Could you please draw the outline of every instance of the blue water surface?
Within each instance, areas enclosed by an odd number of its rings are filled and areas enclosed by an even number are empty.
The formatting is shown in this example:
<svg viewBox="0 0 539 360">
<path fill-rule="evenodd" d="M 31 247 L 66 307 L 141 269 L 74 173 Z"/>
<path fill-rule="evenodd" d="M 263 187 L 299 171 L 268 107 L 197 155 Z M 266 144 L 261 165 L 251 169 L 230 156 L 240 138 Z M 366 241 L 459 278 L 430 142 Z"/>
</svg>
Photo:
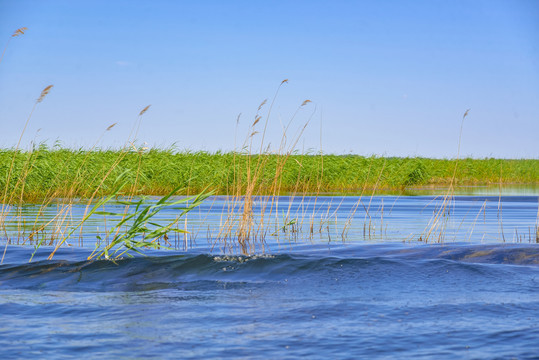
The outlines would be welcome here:
<svg viewBox="0 0 539 360">
<path fill-rule="evenodd" d="M 446 241 L 424 243 L 416 235 L 404 241 L 413 224 L 422 230 L 428 222 L 421 214 L 434 211 L 431 199 L 423 198 L 398 200 L 384 197 L 384 203 L 393 203 L 393 209 L 383 215 L 388 228 L 374 238 L 364 237 L 363 224 L 352 227 L 352 237 L 346 240 L 310 239 L 301 233 L 286 241 L 266 243 L 266 251 L 245 255 L 211 246 L 213 239 L 198 236 L 197 245 L 185 250 L 153 250 L 134 257 L 115 260 L 86 260 L 93 247 L 66 246 L 61 248 L 52 260 L 45 260 L 53 248 L 45 246 L 40 247 L 29 264 L 33 246 L 9 244 L 0 272 L 0 359 L 38 358 L 60 359 L 73 357 L 134 359 L 163 358 L 261 358 L 388 358 L 469 359 L 502 358 L 532 359 L 539 357 L 539 248 L 533 236 L 525 238 L 512 234 L 534 226 L 537 212 L 537 198 L 506 199 L 503 203 L 504 230 L 500 229 L 497 215 L 478 215 L 486 202 L 501 202 L 497 199 L 464 197 L 455 203 Z M 460 222 L 474 224 L 476 230 L 458 228 Z M 382 202 L 381 198 L 370 204 L 373 210 Z"/>
</svg>

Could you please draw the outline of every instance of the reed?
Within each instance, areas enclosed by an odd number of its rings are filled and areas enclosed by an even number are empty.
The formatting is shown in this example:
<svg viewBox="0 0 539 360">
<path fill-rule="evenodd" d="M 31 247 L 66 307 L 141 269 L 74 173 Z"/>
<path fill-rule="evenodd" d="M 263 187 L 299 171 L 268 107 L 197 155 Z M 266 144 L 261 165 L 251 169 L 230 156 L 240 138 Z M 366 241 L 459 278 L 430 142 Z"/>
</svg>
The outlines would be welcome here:
<svg viewBox="0 0 539 360">
<path fill-rule="evenodd" d="M 257 112 L 242 146 L 242 152 L 234 151 L 232 167 L 234 172 L 231 176 L 233 180 L 231 188 L 226 190 L 227 194 L 231 195 L 227 208 L 228 212 L 223 225 L 216 236 L 216 240 L 225 244 L 237 244 L 241 253 L 250 254 L 259 250 L 264 251 L 264 240 L 271 227 L 285 229 L 289 226 L 295 224 L 295 220 L 289 220 L 285 214 L 284 219 L 285 225 L 281 226 L 278 219 L 278 196 L 281 192 L 282 185 L 285 174 L 285 167 L 301 136 L 310 119 L 306 123 L 302 124 L 294 136 L 288 137 L 290 127 L 296 116 L 311 100 L 304 100 L 289 121 L 284 129 L 279 147 L 271 153 L 271 147 L 265 143 L 266 134 L 272 110 L 280 89 L 289 80 L 285 79 L 279 85 L 269 106 L 261 133 L 257 129 L 257 125 L 263 117 L 260 112 L 268 100 L 264 100 L 259 106 Z M 259 212 L 254 216 L 255 212 L 253 208 L 256 199 L 259 203 Z M 299 185 L 299 179 L 296 178 L 293 194 L 295 194 Z M 296 159 L 298 166 L 302 166 L 300 162 Z M 258 134 L 261 140 L 255 139 Z M 234 241 L 230 241 L 233 237 Z"/>
<path fill-rule="evenodd" d="M 30 150 L 0 149 L 0 171 L 6 175 L 13 161 L 9 193 L 13 191 L 17 182 L 24 177 L 24 193 L 20 187 L 13 196 L 22 197 L 25 202 L 36 202 L 54 192 L 59 197 L 72 195 L 76 197 L 88 197 L 98 186 L 106 172 L 113 167 L 110 179 L 106 179 L 98 190 L 98 195 L 106 195 L 115 176 L 128 168 L 132 175 L 126 181 L 135 194 L 163 196 L 176 187 L 182 187 L 181 195 L 195 194 L 208 187 L 218 195 L 236 194 L 238 182 L 245 186 L 249 176 L 258 180 L 257 192 L 271 196 L 276 190 L 282 195 L 293 193 L 296 189 L 308 194 L 345 194 L 356 195 L 375 188 L 377 193 L 406 194 L 418 189 L 447 189 L 452 182 L 455 188 L 461 186 L 498 186 L 501 181 L 505 187 L 516 184 L 539 186 L 539 160 L 529 159 L 461 159 L 454 177 L 456 159 L 393 158 L 315 154 L 289 154 L 285 161 L 276 154 L 247 154 L 243 152 L 216 153 L 181 151 L 140 147 L 118 150 L 97 148 L 83 149 L 51 148 L 43 143 Z M 6 190 L 6 176 L 0 178 L 0 188 Z M 277 184 L 273 182 L 277 171 L 283 175 Z M 255 173 L 255 166 L 260 163 L 265 166 Z M 31 160 L 32 172 L 24 171 L 30 165 Z M 372 174 L 379 174 L 383 170 L 380 179 Z M 504 168 L 500 179 L 500 167 Z"/>
<path fill-rule="evenodd" d="M 322 215 L 315 205 L 325 199 L 317 194 L 312 197 L 305 197 L 311 188 L 320 189 L 323 178 L 320 172 L 322 164 L 327 165 L 327 158 L 316 155 L 293 155 L 288 147 L 279 154 L 272 153 L 254 154 L 246 153 L 218 154 L 220 158 L 230 155 L 229 162 L 235 165 L 227 174 L 232 178 L 225 189 L 233 189 L 227 196 L 228 203 L 223 213 L 223 221 L 217 232 L 208 230 L 208 238 L 213 244 L 227 251 L 248 254 L 264 252 L 267 238 L 283 238 L 288 242 L 296 241 L 300 237 L 312 240 L 324 238 L 328 241 L 347 240 L 347 232 L 352 226 L 359 227 L 356 211 L 361 210 L 363 217 L 364 238 L 368 240 L 382 237 L 388 221 L 384 221 L 384 209 L 371 209 L 371 202 L 386 174 L 390 158 L 378 166 L 379 158 L 369 158 L 365 171 L 367 175 L 360 192 L 361 196 L 347 218 L 341 221 L 335 216 L 341 204 L 331 205 Z M 187 218 L 183 218 L 185 225 L 177 219 L 170 224 L 156 224 L 152 225 L 165 229 L 154 242 L 144 240 L 145 233 L 152 233 L 148 228 L 130 223 L 136 217 L 132 214 L 145 210 L 152 203 L 139 203 L 140 184 L 146 178 L 140 174 L 145 158 L 152 150 L 135 152 L 134 148 L 111 152 L 108 167 L 101 164 L 93 186 L 89 187 L 82 179 L 93 179 L 84 172 L 93 163 L 92 158 L 99 150 L 75 152 L 64 149 L 52 150 L 38 147 L 20 158 L 20 168 L 25 175 L 16 181 L 12 190 L 21 192 L 10 196 L 19 205 L 16 216 L 20 226 L 22 243 L 34 244 L 38 248 L 43 245 L 53 245 L 55 250 L 72 240 L 77 229 L 82 239 L 82 227 L 89 218 L 84 215 L 80 225 L 72 219 L 71 208 L 79 200 L 73 195 L 81 189 L 85 189 L 87 206 L 91 206 L 88 213 L 94 217 L 105 216 L 113 232 L 107 231 L 96 242 L 101 247 L 93 254 L 94 258 L 111 258 L 124 255 L 123 251 L 115 252 L 121 246 L 125 250 L 134 245 L 148 247 L 163 248 L 167 246 L 167 233 L 174 233 L 184 237 L 185 249 L 189 241 L 195 241 L 196 233 L 186 234 Z M 77 175 L 73 177 L 56 174 L 49 178 L 65 182 L 66 193 L 72 197 L 58 199 L 56 191 L 49 192 L 47 198 L 39 203 L 42 207 L 41 214 L 55 202 L 58 209 L 54 217 L 45 224 L 40 222 L 37 215 L 31 230 L 25 234 L 25 218 L 22 212 L 23 198 L 28 191 L 20 188 L 32 189 L 32 171 L 36 170 L 36 162 L 44 156 L 64 155 L 65 151 L 75 154 L 76 162 L 70 173 L 68 160 L 58 171 Z M 448 221 L 450 205 L 449 200 L 452 194 L 449 190 L 439 209 L 446 209 L 432 218 L 438 222 L 437 236 L 433 236 L 434 230 L 428 229 L 419 237 L 425 241 L 444 242 L 444 221 Z M 284 207 L 279 204 L 279 196 L 286 181 L 293 182 L 291 197 L 302 197 L 301 206 L 313 209 L 312 213 L 291 209 L 291 203 Z M 125 195 L 129 200 L 123 203 L 126 207 L 121 213 L 97 209 L 94 205 L 103 199 L 113 199 L 119 195 Z M 319 166 L 315 176 L 304 178 L 305 172 L 313 165 Z M 127 170 L 122 165 L 127 158 L 131 158 L 135 170 Z M 124 191 L 118 192 L 115 186 L 120 177 L 124 184 Z M 197 179 L 186 180 L 192 185 L 188 192 L 192 192 Z M 213 156 L 204 154 L 187 154 L 191 161 L 193 156 Z M 297 172 L 286 172 L 290 164 Z M 498 173 L 500 186 L 505 175 Z M 121 239 L 128 240 L 128 246 L 122 245 Z M 132 187 L 133 182 L 139 182 L 139 187 Z M 315 156 L 318 161 L 309 163 Z M 52 228 L 48 236 L 43 234 Z M 363 194 L 368 194 L 365 200 Z"/>
<path fill-rule="evenodd" d="M 111 230 L 98 237 L 97 248 L 91 258 L 111 258 L 124 255 L 126 250 L 134 251 L 139 247 L 162 247 L 166 245 L 169 232 L 183 235 L 186 248 L 189 235 L 192 242 L 196 234 L 188 235 L 186 216 L 183 229 L 179 229 L 179 218 L 166 225 L 153 224 L 154 231 L 146 226 L 151 219 L 140 214 L 153 214 L 153 207 L 136 197 L 166 193 L 163 199 L 169 199 L 172 194 L 188 195 L 207 189 L 227 196 L 227 206 L 217 233 L 207 232 L 213 244 L 229 251 L 250 254 L 264 251 L 267 237 L 279 238 L 283 235 L 287 241 L 293 241 L 303 234 L 304 224 L 308 225 L 307 236 L 312 240 L 316 237 L 346 241 L 348 232 L 353 222 L 357 222 L 356 211 L 364 212 L 363 237 L 368 240 L 384 236 L 384 208 L 371 210 L 372 197 L 381 189 L 400 188 L 427 181 L 428 164 L 436 163 L 450 175 L 449 186 L 431 223 L 419 237 L 423 241 L 444 242 L 445 226 L 450 217 L 451 199 L 464 167 L 470 173 L 471 166 L 463 167 L 459 157 L 460 146 L 455 160 L 388 158 L 295 153 L 296 146 L 311 117 L 297 128 L 295 136 L 288 135 L 292 121 L 310 102 L 304 101 L 285 128 L 279 147 L 273 151 L 264 144 L 265 130 L 259 133 L 257 129 L 263 116 L 258 112 L 239 151 L 229 153 L 177 152 L 172 149 L 158 150 L 135 145 L 137 132 L 147 107 L 140 111 L 127 144 L 121 150 L 104 150 L 97 147 L 100 137 L 91 149 L 72 150 L 59 147 L 49 148 L 45 144 L 35 145 L 28 151 L 20 151 L 18 143 L 15 149 L 0 151 L 0 163 L 4 169 L 2 227 L 7 240 L 5 250 L 10 241 L 4 222 L 7 214 L 16 207 L 17 243 L 33 244 L 36 250 L 43 245 L 52 245 L 51 259 L 59 247 L 73 240 L 74 232 L 79 231 L 79 245 L 83 245 L 83 226 L 91 216 L 108 216 Z M 317 210 L 320 194 L 327 189 L 361 195 L 344 222 L 338 220 L 336 215 L 341 204 L 331 206 L 322 214 Z M 479 165 L 507 166 L 520 179 L 538 179 L 534 174 L 539 167 L 531 166 L 538 160 L 499 160 L 472 160 Z M 302 198 L 301 207 L 309 194 L 305 208 L 313 208 L 312 213 L 292 209 L 291 201 L 284 209 L 278 202 L 281 194 Z M 29 231 L 23 212 L 23 205 L 37 198 L 40 208 Z M 97 209 L 118 196 L 126 196 L 124 212 L 113 212 Z M 72 218 L 72 207 L 81 201 L 87 204 L 81 221 Z M 44 223 L 39 219 L 52 204 L 56 204 L 57 210 L 53 218 Z M 496 183 L 501 187 L 508 173 L 499 171 Z M 43 100 L 52 87 L 46 87 L 34 106 Z M 207 195 L 200 195 L 195 202 L 198 206 Z M 271 104 L 266 116 L 266 130 Z M 264 102 L 257 108 L 260 113 L 264 106 Z M 121 180 L 123 186 L 119 189 L 116 184 Z M 353 175 L 351 182 L 343 181 Z M 166 206 L 179 205 L 174 201 Z M 113 128 L 113 123 L 103 133 Z M 363 195 L 370 194 L 364 202 Z M 146 241 L 148 233 L 152 241 Z"/>
<path fill-rule="evenodd" d="M 450 212 L 451 203 L 454 195 L 454 184 L 459 163 L 462 134 L 465 119 L 468 115 L 470 109 L 467 109 L 463 115 L 460 128 L 458 141 L 457 154 L 452 177 L 448 187 L 447 193 L 443 196 L 443 200 L 431 222 L 429 228 L 424 233 L 422 237 L 426 243 L 430 240 L 431 235 L 438 236 L 438 242 L 442 242 Z"/>
<path fill-rule="evenodd" d="M 139 111 L 130 134 L 121 149 L 105 149 L 98 147 L 102 137 L 117 124 L 110 124 L 90 149 L 69 149 L 58 146 L 50 147 L 45 143 L 32 145 L 29 150 L 21 150 L 21 141 L 34 112 L 51 91 L 52 85 L 46 86 L 34 103 L 15 147 L 11 149 L 0 149 L 0 179 L 1 199 L 0 225 L 6 241 L 1 263 L 10 243 L 33 245 L 36 251 L 44 245 L 52 246 L 50 260 L 61 246 L 71 245 L 77 232 L 79 237 L 78 245 L 83 246 L 83 228 L 93 217 L 102 216 L 106 228 L 102 235 L 98 235 L 94 251 L 88 259 L 114 259 L 145 248 L 159 249 L 171 246 L 168 233 L 183 237 L 185 246 L 196 239 L 197 232 L 189 232 L 187 214 L 200 205 L 211 194 L 227 195 L 221 222 L 215 234 L 208 228 L 208 238 L 212 245 L 227 251 L 251 254 L 265 251 L 266 239 L 273 238 L 279 242 L 282 235 L 288 243 L 297 240 L 306 226 L 308 239 L 345 240 L 358 211 L 363 212 L 363 238 L 369 240 L 384 236 L 384 204 L 378 209 L 371 209 L 372 198 L 379 192 L 406 193 L 409 189 L 420 186 L 445 186 L 447 191 L 427 228 L 418 238 L 422 241 L 443 241 L 456 186 L 474 184 L 539 184 L 539 160 L 460 159 L 460 145 L 466 111 L 462 119 L 456 159 L 443 159 L 349 156 L 298 153 L 297 144 L 315 113 L 310 100 L 303 101 L 284 126 L 280 144 L 273 150 L 266 139 L 272 112 L 281 88 L 289 82 L 285 79 L 279 85 L 271 101 L 264 100 L 259 106 L 241 146 L 230 152 L 209 153 L 150 148 L 138 145 L 138 134 L 144 114 L 150 109 L 150 104 Z M 342 203 L 319 206 L 324 193 L 360 195 L 346 219 L 337 219 L 337 213 Z M 164 224 L 156 222 L 155 218 L 164 208 L 175 208 L 178 216 Z M 280 204 L 279 195 L 302 199 L 299 208 L 293 209 L 291 200 L 287 206 Z M 34 219 L 29 222 L 24 210 L 27 203 L 37 206 Z M 73 216 L 73 206 L 85 203 L 85 210 L 81 216 Z M 16 240 L 6 224 L 8 219 L 17 226 Z M 111 203 L 124 206 L 121 211 L 113 211 L 104 207 Z M 298 124 L 297 116 L 309 110 L 306 120 Z M 55 205 L 56 209 L 53 216 L 44 220 L 46 212 Z M 158 201 L 147 201 L 147 195 L 163 196 Z M 27 28 L 20 28 L 11 37 L 23 35 Z M 502 212 L 500 200 L 500 227 L 503 238 Z M 535 238 L 539 243 L 539 229 L 535 225 Z"/>
<path fill-rule="evenodd" d="M 6 228 L 6 219 L 14 214 L 18 230 L 16 242 L 24 244 L 29 243 L 36 248 L 29 261 L 42 245 L 54 246 L 48 258 L 52 259 L 59 248 L 70 241 L 75 231 L 79 230 L 81 240 L 83 225 L 94 215 L 121 217 L 107 235 L 113 238 L 103 246 L 98 242 L 94 251 L 89 258 L 117 258 L 142 248 L 161 248 L 159 241 L 172 231 L 185 232 L 173 228 L 182 216 L 200 204 L 208 195 L 202 194 L 196 197 L 172 201 L 168 201 L 179 189 L 174 189 L 155 204 L 145 206 L 144 199 L 132 201 L 140 173 L 137 168 L 134 175 L 135 183 L 127 193 L 128 201 L 124 201 L 125 208 L 122 213 L 98 211 L 113 199 L 121 195 L 126 195 L 123 191 L 127 183 L 124 179 L 132 170 L 124 170 L 115 177 L 111 187 L 109 180 L 124 158 L 133 148 L 138 155 L 140 169 L 140 156 L 145 149 L 137 149 L 134 145 L 143 114 L 149 109 L 149 105 L 140 111 L 134 129 L 123 149 L 114 153 L 110 163 L 91 174 L 86 173 L 92 153 L 100 140 L 88 151 L 79 151 L 80 156 L 74 167 L 70 167 L 68 162 L 52 163 L 45 164 L 51 167 L 46 180 L 43 173 L 35 170 L 37 161 L 51 154 L 45 145 L 33 146 L 29 151 L 21 152 L 20 147 L 23 136 L 35 110 L 51 91 L 53 84 L 45 87 L 35 102 L 25 123 L 18 141 L 14 149 L 2 152 L 4 162 L 0 168 L 2 172 L 1 180 L 2 190 L 1 199 L 0 226 L 5 236 L 5 245 L 0 264 L 3 263 L 8 245 L 13 242 Z M 28 197 L 27 192 L 34 190 L 33 185 L 47 183 L 47 179 L 56 185 L 40 192 L 39 198 L 40 204 L 36 213 L 35 220 L 29 229 L 23 210 Z M 176 207 L 181 211 L 175 220 L 165 225 L 160 225 L 151 221 L 164 207 Z M 85 196 L 87 205 L 81 219 L 73 219 L 71 211 L 82 191 Z M 56 214 L 44 224 L 40 219 L 53 202 L 57 204 Z M 25 28 L 20 28 L 13 36 L 24 33 Z M 116 124 L 111 124 L 104 132 L 111 130 Z M 105 187 L 107 196 L 100 195 Z M 128 226 L 127 231 L 122 231 L 121 226 Z M 130 211 L 130 206 L 134 206 L 134 211 Z"/>
<path fill-rule="evenodd" d="M 1 63 L 9 45 L 12 39 L 20 36 L 24 34 L 28 30 L 27 27 L 22 27 L 18 29 L 14 31 L 14 32 L 8 40 L 1 55 L 0 56 L 0 63 Z"/>
</svg>

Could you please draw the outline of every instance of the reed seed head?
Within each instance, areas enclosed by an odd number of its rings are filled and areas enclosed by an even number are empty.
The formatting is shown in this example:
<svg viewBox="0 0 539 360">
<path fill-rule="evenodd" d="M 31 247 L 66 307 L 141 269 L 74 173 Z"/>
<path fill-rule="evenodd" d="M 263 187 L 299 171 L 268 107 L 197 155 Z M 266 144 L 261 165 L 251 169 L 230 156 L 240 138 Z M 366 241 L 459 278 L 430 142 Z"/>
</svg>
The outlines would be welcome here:
<svg viewBox="0 0 539 360">
<path fill-rule="evenodd" d="M 50 85 L 48 86 L 42 90 L 42 91 L 39 98 L 37 99 L 37 103 L 38 103 L 42 102 L 45 97 L 47 96 L 51 89 L 52 89 L 53 85 Z"/>
<path fill-rule="evenodd" d="M 280 85 L 285 84 L 283 83 L 288 83 L 288 79 L 284 79 L 281 83 Z"/>
<path fill-rule="evenodd" d="M 267 99 L 264 99 L 260 105 L 259 104 L 258 111 L 260 111 L 263 106 L 267 103 Z"/>
<path fill-rule="evenodd" d="M 301 106 L 305 106 L 307 104 L 311 102 L 311 100 L 308 100 L 308 99 L 304 101 L 303 102 L 301 105 Z"/>
<path fill-rule="evenodd" d="M 253 127 L 260 121 L 261 117 L 262 116 L 256 116 L 255 120 L 252 125 Z"/>
<path fill-rule="evenodd" d="M 148 110 L 151 105 L 148 105 L 140 111 L 139 116 L 141 116 Z"/>
<path fill-rule="evenodd" d="M 470 110 L 471 109 L 467 109 L 464 114 L 463 117 L 463 119 L 467 116 Z"/>
<path fill-rule="evenodd" d="M 107 127 L 106 131 L 108 131 L 112 129 L 117 123 L 118 122 L 114 123 Z"/>
<path fill-rule="evenodd" d="M 21 35 L 24 34 L 27 29 L 27 27 L 22 27 L 18 29 L 12 34 L 12 37 L 16 37 Z"/>
</svg>

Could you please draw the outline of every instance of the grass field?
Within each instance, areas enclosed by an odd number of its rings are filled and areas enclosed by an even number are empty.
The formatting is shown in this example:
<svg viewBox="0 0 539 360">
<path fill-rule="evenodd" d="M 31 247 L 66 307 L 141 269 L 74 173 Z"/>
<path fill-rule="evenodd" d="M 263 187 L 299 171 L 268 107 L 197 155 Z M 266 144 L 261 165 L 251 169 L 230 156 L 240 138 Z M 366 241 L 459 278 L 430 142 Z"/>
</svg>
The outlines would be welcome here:
<svg viewBox="0 0 539 360">
<path fill-rule="evenodd" d="M 107 195 L 112 188 L 114 180 L 122 174 L 130 194 L 163 195 L 178 187 L 183 188 L 178 194 L 197 194 L 204 190 L 212 190 L 217 194 L 245 194 L 247 184 L 252 183 L 253 179 L 248 180 L 249 172 L 257 172 L 256 182 L 257 194 L 273 195 L 291 193 L 333 193 L 356 194 L 364 190 L 391 191 L 403 191 L 414 187 L 432 185 L 446 186 L 450 184 L 456 166 L 454 185 L 523 184 L 539 185 L 539 160 L 528 159 L 512 160 L 502 159 L 445 159 L 348 156 L 328 155 L 252 155 L 235 153 L 177 152 L 171 150 L 149 149 L 139 151 L 101 150 L 75 150 L 60 148 L 51 149 L 42 146 L 30 151 L 0 150 L 0 188 L 6 189 L 7 174 L 13 162 L 13 169 L 6 193 L 14 199 L 29 201 L 38 200 L 45 197 L 89 197 L 97 190 L 97 195 Z"/>
</svg>

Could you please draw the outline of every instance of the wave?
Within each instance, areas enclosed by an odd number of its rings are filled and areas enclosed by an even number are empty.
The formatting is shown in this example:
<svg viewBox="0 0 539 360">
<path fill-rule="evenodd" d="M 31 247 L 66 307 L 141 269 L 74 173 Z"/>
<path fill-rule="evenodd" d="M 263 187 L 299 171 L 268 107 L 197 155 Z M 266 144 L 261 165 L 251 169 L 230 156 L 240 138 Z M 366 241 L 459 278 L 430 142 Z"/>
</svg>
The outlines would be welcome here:
<svg viewBox="0 0 539 360">
<path fill-rule="evenodd" d="M 318 247 L 305 251 L 251 256 L 199 254 L 176 254 L 127 258 L 114 261 L 101 260 L 97 261 L 42 260 L 32 263 L 0 265 L 0 288 L 9 288 L 99 291 L 141 291 L 168 288 L 200 289 L 206 287 L 248 283 L 254 285 L 262 283 L 294 281 L 315 282 L 321 279 L 339 278 L 345 280 L 360 279 L 367 284 L 371 281 L 384 279 L 388 283 L 405 280 L 414 281 L 451 272 L 463 278 L 479 275 L 486 276 L 505 276 L 508 272 L 515 271 L 513 264 L 536 272 L 539 268 L 539 246 L 507 245 L 440 246 L 436 245 L 412 246 L 361 245 L 361 246 Z M 485 265 L 504 265 L 495 267 Z"/>
</svg>

